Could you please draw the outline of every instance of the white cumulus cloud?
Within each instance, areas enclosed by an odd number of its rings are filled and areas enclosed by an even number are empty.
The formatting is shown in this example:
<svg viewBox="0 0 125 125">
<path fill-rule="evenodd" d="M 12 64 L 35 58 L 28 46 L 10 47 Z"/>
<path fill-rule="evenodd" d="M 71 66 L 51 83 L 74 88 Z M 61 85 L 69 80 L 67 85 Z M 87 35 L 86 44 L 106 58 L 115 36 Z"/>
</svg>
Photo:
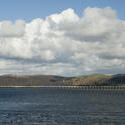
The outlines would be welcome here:
<svg viewBox="0 0 125 125">
<path fill-rule="evenodd" d="M 89 7 L 84 10 L 82 18 L 75 13 L 73 9 L 68 9 L 58 14 L 53 14 L 49 16 L 44 19 L 39 18 L 35 19 L 30 22 L 26 22 L 21 20 L 18 20 L 13 23 L 10 21 L 1 21 L 0 24 L 0 74 L 12 73 L 27 74 L 48 74 L 65 75 L 69 76 L 76 75 L 92 73 L 105 73 L 109 74 L 114 73 L 124 73 L 123 69 L 125 68 L 125 21 L 118 19 L 115 11 L 109 7 L 103 8 L 91 8 Z"/>
<path fill-rule="evenodd" d="M 17 20 L 14 25 L 11 21 L 4 21 L 0 22 L 0 37 L 20 37 L 24 34 L 25 30 L 25 22 L 21 20 Z"/>
</svg>

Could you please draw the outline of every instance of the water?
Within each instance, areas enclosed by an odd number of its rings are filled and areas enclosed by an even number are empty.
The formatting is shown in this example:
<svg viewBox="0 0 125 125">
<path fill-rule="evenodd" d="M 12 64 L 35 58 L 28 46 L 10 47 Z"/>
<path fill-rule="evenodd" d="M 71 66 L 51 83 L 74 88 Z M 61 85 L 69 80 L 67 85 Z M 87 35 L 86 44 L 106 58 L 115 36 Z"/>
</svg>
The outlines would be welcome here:
<svg viewBox="0 0 125 125">
<path fill-rule="evenodd" d="M 94 91 L 86 91 L 78 89 L 65 89 L 35 88 L 1 88 L 0 91 L 0 125 L 125 125 L 125 92 L 123 91 L 98 91 L 100 90 Z"/>
</svg>

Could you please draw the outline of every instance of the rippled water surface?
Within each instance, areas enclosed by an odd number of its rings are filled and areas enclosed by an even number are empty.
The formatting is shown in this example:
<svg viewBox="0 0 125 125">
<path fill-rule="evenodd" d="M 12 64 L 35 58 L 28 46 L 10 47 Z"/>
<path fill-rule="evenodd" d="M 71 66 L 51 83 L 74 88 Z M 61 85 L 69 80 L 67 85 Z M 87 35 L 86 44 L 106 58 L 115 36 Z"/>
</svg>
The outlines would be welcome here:
<svg viewBox="0 0 125 125">
<path fill-rule="evenodd" d="M 125 92 L 123 91 L 89 91 L 91 90 L 86 91 L 78 89 L 58 89 L 50 88 L 52 89 L 42 88 L 0 88 L 0 125 L 125 125 Z"/>
</svg>

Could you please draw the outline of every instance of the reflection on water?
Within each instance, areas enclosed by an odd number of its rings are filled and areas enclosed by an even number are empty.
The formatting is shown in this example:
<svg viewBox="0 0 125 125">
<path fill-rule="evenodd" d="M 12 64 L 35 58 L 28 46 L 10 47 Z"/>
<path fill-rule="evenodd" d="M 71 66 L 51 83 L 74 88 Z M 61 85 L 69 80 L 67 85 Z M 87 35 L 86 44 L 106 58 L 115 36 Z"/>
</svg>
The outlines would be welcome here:
<svg viewBox="0 0 125 125">
<path fill-rule="evenodd" d="M 125 102 L 124 98 L 125 96 L 125 92 L 123 91 L 102 91 L 96 90 L 98 91 L 92 91 L 90 90 L 86 91 L 78 89 L 57 89 L 51 88 L 53 89 L 32 88 L 1 88 L 0 91 L 0 125 L 84 125 L 82 124 L 89 125 L 125 125 Z"/>
</svg>

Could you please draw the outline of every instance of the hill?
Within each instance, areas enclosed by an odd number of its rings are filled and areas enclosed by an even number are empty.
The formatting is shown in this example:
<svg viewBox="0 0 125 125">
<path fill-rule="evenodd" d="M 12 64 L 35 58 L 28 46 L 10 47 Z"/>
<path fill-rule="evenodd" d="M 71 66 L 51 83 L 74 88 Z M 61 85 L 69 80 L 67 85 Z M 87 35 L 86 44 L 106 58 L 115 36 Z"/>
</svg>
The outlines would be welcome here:
<svg viewBox="0 0 125 125">
<path fill-rule="evenodd" d="M 51 75 L 28 75 L 20 76 L 14 75 L 8 74 L 10 75 L 6 75 L 0 76 L 0 86 L 73 86 L 88 86 L 92 85 L 101 86 L 108 86 L 125 85 L 125 74 L 109 75 L 97 74 L 93 74 L 84 76 L 70 77 L 55 76 Z"/>
<path fill-rule="evenodd" d="M 53 86 L 60 85 L 64 85 L 63 80 L 68 80 L 69 78 L 59 76 L 45 75 L 29 75 L 19 76 L 8 74 L 10 75 L 6 75 L 0 76 L 0 86 L 49 86 L 47 85 Z"/>
<path fill-rule="evenodd" d="M 112 86 L 119 85 L 125 85 L 125 74 L 110 75 L 96 74 L 90 74 L 92 75 L 81 76 L 73 78 L 69 80 L 65 80 L 65 82 L 69 83 L 67 82 L 70 82 L 73 84 L 71 85 L 92 85 L 101 86 L 99 85 L 104 86 L 110 86 L 114 85 Z"/>
</svg>

